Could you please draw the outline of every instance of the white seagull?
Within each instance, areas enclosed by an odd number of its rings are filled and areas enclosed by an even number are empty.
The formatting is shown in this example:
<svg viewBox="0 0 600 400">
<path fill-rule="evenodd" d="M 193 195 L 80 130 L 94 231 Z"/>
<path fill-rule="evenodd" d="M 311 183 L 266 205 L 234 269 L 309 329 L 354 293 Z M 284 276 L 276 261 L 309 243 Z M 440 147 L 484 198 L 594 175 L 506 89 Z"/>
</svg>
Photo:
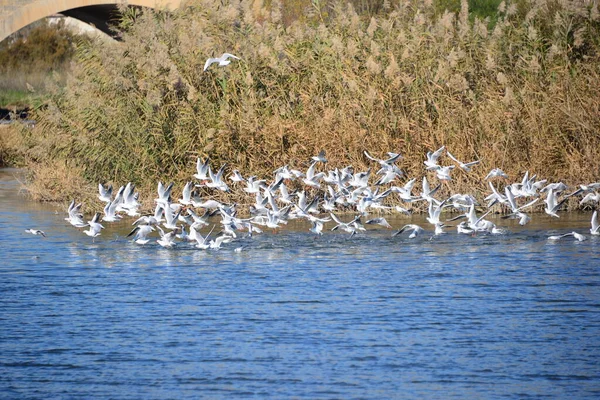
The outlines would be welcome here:
<svg viewBox="0 0 600 400">
<path fill-rule="evenodd" d="M 600 225 L 598 221 L 597 215 L 597 211 L 594 211 L 594 212 L 591 219 L 591 226 L 590 233 L 593 235 L 600 235 Z"/>
<path fill-rule="evenodd" d="M 565 234 L 559 235 L 549 236 L 547 240 L 551 240 L 555 241 L 568 236 L 572 236 L 577 240 L 581 242 L 586 240 L 586 237 L 583 235 L 573 231 Z"/>
<path fill-rule="evenodd" d="M 46 235 L 42 230 L 34 229 L 28 229 L 24 231 L 27 233 L 29 233 L 35 235 L 40 235 L 44 237 L 46 237 Z"/>
<path fill-rule="evenodd" d="M 467 172 L 471 172 L 471 167 L 480 163 L 480 160 L 472 161 L 473 162 L 464 163 L 455 158 L 449 151 L 447 151 L 447 155 L 454 161 L 458 164 L 460 168 Z"/>
<path fill-rule="evenodd" d="M 327 163 L 327 159 L 325 155 L 325 150 L 321 150 L 318 154 L 317 156 L 312 156 L 311 159 L 316 162 L 318 162 Z"/>
<path fill-rule="evenodd" d="M 76 205 L 74 199 L 70 204 L 68 210 L 68 217 L 64 219 L 77 228 L 82 228 L 88 225 L 83 221 L 80 211 L 82 203 Z"/>
<path fill-rule="evenodd" d="M 228 53 L 223 53 L 220 57 L 216 58 L 208 58 L 205 63 L 203 71 L 205 71 L 209 68 L 211 64 L 216 63 L 217 63 L 222 67 L 227 65 L 231 63 L 231 62 L 230 58 L 238 60 L 240 60 L 240 58 L 232 54 Z"/>
<path fill-rule="evenodd" d="M 431 151 L 427 152 L 427 160 L 423 162 L 426 166 L 428 170 L 436 169 L 439 167 L 438 163 L 438 159 L 441 155 L 445 148 L 445 145 L 440 148 L 432 153 Z"/>
<path fill-rule="evenodd" d="M 504 178 L 508 178 L 508 175 L 505 173 L 499 168 L 493 168 L 484 179 L 487 180 L 491 178 L 498 177 Z"/>
<path fill-rule="evenodd" d="M 99 236 L 101 233 L 101 229 L 104 229 L 104 226 L 99 223 L 100 217 L 100 213 L 96 212 L 92 220 L 88 221 L 89 229 L 83 231 L 85 234 L 93 238 Z"/>
<path fill-rule="evenodd" d="M 402 233 L 407 230 L 412 230 L 412 232 L 409 236 L 409 240 L 417 237 L 420 233 L 424 231 L 424 229 L 418 225 L 414 224 L 408 224 L 404 226 L 399 230 L 392 235 L 392 237 L 394 237 Z"/>
<path fill-rule="evenodd" d="M 99 192 L 98 198 L 102 201 L 105 202 L 109 202 L 111 201 L 112 193 L 113 190 L 112 185 L 104 186 L 100 182 L 98 186 Z"/>
<path fill-rule="evenodd" d="M 203 182 L 209 180 L 209 173 L 210 167 L 209 162 L 209 158 L 208 158 L 204 161 L 202 161 L 199 157 L 197 158 L 196 167 L 197 173 L 193 175 L 193 177 Z"/>
<path fill-rule="evenodd" d="M 142 245 L 146 244 L 151 240 L 146 237 L 152 232 L 155 231 L 154 227 L 150 225 L 138 225 L 126 236 L 129 237 L 135 235 L 133 239 L 135 243 Z"/>
<path fill-rule="evenodd" d="M 544 211 L 549 215 L 558 218 L 560 217 L 556 214 L 559 209 L 564 203 L 567 199 L 568 198 L 565 198 L 559 202 L 557 202 L 557 197 L 555 193 L 554 193 L 552 189 L 549 189 L 548 192 L 546 200 L 545 199 L 546 206 Z"/>
<path fill-rule="evenodd" d="M 377 217 L 379 218 L 374 218 L 366 221 L 365 223 L 370 225 L 374 224 L 382 226 L 386 228 L 391 229 L 392 227 L 384 217 Z"/>
</svg>

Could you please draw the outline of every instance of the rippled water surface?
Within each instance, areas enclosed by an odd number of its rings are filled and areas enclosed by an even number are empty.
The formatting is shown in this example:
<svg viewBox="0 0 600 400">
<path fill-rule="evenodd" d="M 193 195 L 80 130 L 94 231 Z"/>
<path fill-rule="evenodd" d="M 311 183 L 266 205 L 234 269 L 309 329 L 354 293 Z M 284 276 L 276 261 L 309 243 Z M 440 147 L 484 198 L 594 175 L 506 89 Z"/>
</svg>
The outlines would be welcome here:
<svg viewBox="0 0 600 400">
<path fill-rule="evenodd" d="M 30 202 L 16 193 L 19 186 L 7 169 L 0 176 L 0 398 L 28 399 L 75 398 L 149 399 L 246 398 L 353 399 L 434 398 L 600 398 L 600 238 L 548 242 L 548 235 L 575 230 L 588 234 L 590 213 L 562 215 L 559 221 L 536 215 L 526 230 L 511 224 L 507 235 L 490 237 L 449 234 L 429 240 L 430 235 L 392 238 L 388 230 L 371 230 L 348 240 L 347 235 L 328 232 L 318 239 L 308 232 L 308 225 L 301 224 L 276 234 L 267 232 L 214 251 L 203 251 L 182 245 L 169 251 L 155 244 L 139 247 L 123 237 L 130 222 L 110 226 L 94 241 L 66 223 L 62 209 Z M 29 227 L 47 231 L 47 239 L 23 232 Z M 395 228 L 408 220 L 391 221 Z M 242 253 L 233 249 L 244 245 Z"/>
</svg>

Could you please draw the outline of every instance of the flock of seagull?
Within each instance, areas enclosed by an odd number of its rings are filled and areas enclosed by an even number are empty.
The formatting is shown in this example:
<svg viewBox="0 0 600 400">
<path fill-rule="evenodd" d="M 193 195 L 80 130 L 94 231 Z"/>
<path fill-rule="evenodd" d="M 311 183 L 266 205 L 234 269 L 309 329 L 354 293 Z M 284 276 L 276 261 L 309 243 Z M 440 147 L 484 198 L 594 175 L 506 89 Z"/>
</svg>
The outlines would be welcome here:
<svg viewBox="0 0 600 400">
<path fill-rule="evenodd" d="M 114 194 L 112 186 L 99 185 L 98 199 L 106 203 L 102 214 L 98 212 L 88 221 L 84 221 L 80 203 L 71 202 L 65 220 L 93 239 L 100 235 L 105 223 L 119 221 L 126 216 L 134 218 L 133 229 L 128 236 L 139 245 L 151 243 L 153 234 L 161 247 L 172 248 L 179 242 L 187 242 L 199 249 L 219 249 L 222 245 L 237 241 L 240 234 L 251 236 L 267 229 L 277 230 L 293 219 L 304 219 L 311 224 L 309 231 L 322 236 L 326 224 L 332 224 L 328 229 L 347 232 L 351 237 L 367 229 L 363 224 L 393 229 L 383 216 L 368 217 L 371 213 L 384 211 L 411 214 L 410 210 L 395 204 L 411 204 L 421 202 L 427 205 L 427 221 L 433 229 L 432 237 L 446 233 L 446 229 L 453 228 L 460 234 L 502 234 L 507 232 L 485 217 L 495 210 L 503 213 L 502 219 L 517 219 L 520 225 L 525 225 L 532 219 L 526 212 L 543 198 L 545 213 L 556 218 L 561 207 L 571 197 L 582 196 L 580 203 L 599 203 L 600 182 L 582 185 L 567 194 L 568 188 L 563 182 L 550 183 L 526 172 L 520 182 L 506 184 L 500 189 L 501 184 L 492 182 L 506 182 L 508 177 L 501 169 L 495 168 L 484 177 L 491 189 L 484 207 L 470 194 L 455 194 L 445 199 L 435 198 L 442 184 L 452 180 L 451 175 L 457 168 L 467 174 L 481 161 L 461 162 L 443 147 L 434 152 L 428 152 L 424 163 L 427 171 L 436 176 L 438 185 L 432 187 L 426 174 L 422 179 L 421 192 L 414 194 L 417 178 L 406 179 L 403 172 L 395 163 L 403 157 L 396 153 L 387 153 L 386 158 L 378 159 L 365 151 L 364 155 L 375 167 L 357 173 L 351 166 L 326 171 L 327 159 L 324 150 L 311 158 L 307 171 L 296 170 L 286 165 L 275 170 L 271 182 L 254 176 L 244 177 L 237 169 L 225 178 L 226 165 L 221 166 L 215 173 L 208 160 L 197 159 L 194 180 L 186 183 L 181 192 L 181 198 L 174 200 L 172 184 L 158 183 L 154 214 L 140 216 L 139 195 L 131 182 L 123 186 Z M 200 195 L 214 191 L 231 192 L 230 186 L 254 198 L 248 218 L 238 217 L 237 204 L 226 204 Z M 407 224 L 394 232 L 393 237 L 406 232 L 411 240 L 426 231 L 421 225 Z M 579 241 L 585 240 L 586 236 L 575 231 L 551 236 L 547 240 L 557 240 L 570 236 Z M 591 217 L 591 235 L 600 235 L 600 228 L 596 210 Z M 454 218 L 442 220 L 443 211 L 459 214 Z M 453 162 L 445 166 L 438 164 L 444 154 Z M 41 230 L 29 229 L 28 233 L 46 236 Z M 340 216 L 352 212 L 352 218 L 347 222 Z M 394 184 L 400 177 L 407 180 L 401 185 Z M 201 234 L 216 218 L 207 234 Z M 482 215 L 477 215 L 480 209 L 485 209 Z M 218 233 L 211 237 L 218 225 Z"/>
</svg>

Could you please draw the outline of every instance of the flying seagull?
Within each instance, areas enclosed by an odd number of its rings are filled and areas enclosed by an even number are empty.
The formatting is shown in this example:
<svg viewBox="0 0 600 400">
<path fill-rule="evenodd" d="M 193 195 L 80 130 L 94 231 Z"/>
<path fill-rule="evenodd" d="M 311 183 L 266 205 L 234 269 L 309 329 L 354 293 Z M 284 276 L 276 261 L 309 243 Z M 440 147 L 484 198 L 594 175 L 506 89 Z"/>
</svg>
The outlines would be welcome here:
<svg viewBox="0 0 600 400">
<path fill-rule="evenodd" d="M 35 235 L 42 235 L 40 236 L 46 237 L 45 231 L 44 233 L 43 231 L 36 229 L 28 229 L 24 231 L 26 232 Z"/>
<path fill-rule="evenodd" d="M 230 64 L 231 60 L 228 59 L 230 58 L 234 58 L 232 59 L 240 60 L 240 58 L 232 54 L 228 53 L 223 53 L 220 57 L 216 58 L 208 58 L 204 66 L 204 70 L 202 71 L 206 71 L 209 68 L 211 64 L 216 63 L 218 63 L 220 67 L 221 66 L 225 66 L 229 64 Z"/>
</svg>

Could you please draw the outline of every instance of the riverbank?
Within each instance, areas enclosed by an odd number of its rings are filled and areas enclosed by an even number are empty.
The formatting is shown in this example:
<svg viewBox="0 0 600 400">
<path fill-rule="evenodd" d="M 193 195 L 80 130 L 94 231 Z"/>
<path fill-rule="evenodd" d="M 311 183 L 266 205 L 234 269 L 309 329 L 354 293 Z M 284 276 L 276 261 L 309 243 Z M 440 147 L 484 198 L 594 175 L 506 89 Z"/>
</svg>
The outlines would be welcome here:
<svg viewBox="0 0 600 400">
<path fill-rule="evenodd" d="M 466 1 L 460 13 L 439 15 L 433 8 L 409 1 L 367 20 L 346 6 L 309 14 L 306 23 L 283 26 L 277 8 L 230 6 L 217 12 L 209 0 L 195 2 L 196 7 L 170 15 L 147 13 L 129 20 L 121 43 L 114 47 L 95 43 L 81 45 L 67 89 L 51 98 L 49 109 L 36 114 L 37 127 L 21 132 L 14 150 L 32 172 L 32 193 L 46 200 L 68 201 L 71 196 L 93 199 L 98 182 L 112 183 L 117 187 L 133 181 L 144 198 L 154 199 L 157 181 L 174 182 L 179 191 L 193 177 L 196 159 L 209 157 L 215 169 L 227 163 L 227 175 L 236 168 L 244 174 L 272 180 L 274 169 L 286 164 L 306 172 L 312 156 L 325 149 L 329 163 L 322 170 L 353 166 L 356 172 L 378 167 L 364 155 L 364 150 L 382 159 L 388 151 L 404 156 L 397 164 L 406 174 L 397 183 L 427 175 L 435 185 L 438 179 L 423 169 L 426 153 L 444 145 L 461 161 L 482 160 L 469 174 L 457 170 L 439 192 L 440 196 L 460 192 L 482 199 L 490 190 L 484 178 L 492 168 L 502 168 L 514 183 L 527 171 L 551 182 L 563 181 L 570 186 L 600 180 L 600 32 L 597 12 L 581 1 L 568 9 L 535 2 L 501 4 L 493 29 L 477 18 L 469 19 Z M 221 69 L 215 66 L 203 73 L 204 60 L 227 51 L 242 58 Z M 250 203 L 245 193 L 234 190 L 230 193 L 212 193 L 221 201 Z M 69 188 L 50 184 L 62 181 Z"/>
</svg>

